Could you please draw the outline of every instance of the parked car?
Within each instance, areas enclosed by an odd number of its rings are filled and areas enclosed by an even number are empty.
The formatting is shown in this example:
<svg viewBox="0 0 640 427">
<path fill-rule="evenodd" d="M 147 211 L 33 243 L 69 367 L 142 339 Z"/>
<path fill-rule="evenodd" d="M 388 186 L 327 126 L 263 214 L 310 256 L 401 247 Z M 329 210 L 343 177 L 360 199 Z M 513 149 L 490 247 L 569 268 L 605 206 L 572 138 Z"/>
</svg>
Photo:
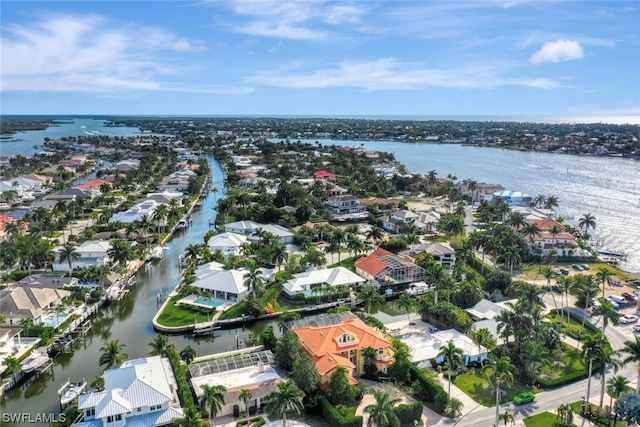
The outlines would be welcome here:
<svg viewBox="0 0 640 427">
<path fill-rule="evenodd" d="M 590 268 L 590 266 L 586 264 L 580 264 L 580 265 L 583 269 L 584 270 L 589 270 Z"/>
<path fill-rule="evenodd" d="M 620 323 L 623 324 L 636 323 L 638 320 L 638 316 L 630 314 L 627 314 L 620 317 Z"/>
<path fill-rule="evenodd" d="M 565 268 L 560 268 L 558 269 L 562 275 L 567 275 L 569 274 L 569 270 Z"/>
<path fill-rule="evenodd" d="M 633 302 L 637 301 L 638 298 L 637 295 L 629 293 L 630 292 L 623 292 L 621 295 L 627 300 Z"/>
<path fill-rule="evenodd" d="M 574 264 L 573 263 L 572 268 L 578 271 L 583 271 L 583 267 L 578 264 Z"/>
<path fill-rule="evenodd" d="M 634 332 L 639 333 L 640 331 L 640 325 L 637 325 L 633 326 L 633 328 Z"/>
<path fill-rule="evenodd" d="M 531 402 L 535 399 L 535 395 L 533 393 L 529 392 L 523 392 L 514 397 L 514 403 L 519 405 L 521 404 L 525 404 Z"/>
</svg>

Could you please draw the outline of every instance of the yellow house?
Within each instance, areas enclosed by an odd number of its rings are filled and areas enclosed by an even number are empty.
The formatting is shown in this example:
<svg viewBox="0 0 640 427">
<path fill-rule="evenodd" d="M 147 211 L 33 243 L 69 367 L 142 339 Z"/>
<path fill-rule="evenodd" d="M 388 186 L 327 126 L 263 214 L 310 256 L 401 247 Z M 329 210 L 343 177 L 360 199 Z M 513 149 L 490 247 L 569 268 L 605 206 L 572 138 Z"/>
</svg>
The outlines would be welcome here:
<svg viewBox="0 0 640 427">
<path fill-rule="evenodd" d="M 344 366 L 350 374 L 349 380 L 353 385 L 358 381 L 353 377 L 363 375 L 365 362 L 364 348 L 372 347 L 375 351 L 374 363 L 379 370 L 386 373 L 388 367 L 394 360 L 390 341 L 365 323 L 359 318 L 355 317 L 334 325 L 324 326 L 310 326 L 295 328 L 294 332 L 300 339 L 304 350 L 316 360 L 316 367 L 321 377 L 318 385 L 322 388 L 327 388 L 329 378 L 338 366 Z"/>
</svg>

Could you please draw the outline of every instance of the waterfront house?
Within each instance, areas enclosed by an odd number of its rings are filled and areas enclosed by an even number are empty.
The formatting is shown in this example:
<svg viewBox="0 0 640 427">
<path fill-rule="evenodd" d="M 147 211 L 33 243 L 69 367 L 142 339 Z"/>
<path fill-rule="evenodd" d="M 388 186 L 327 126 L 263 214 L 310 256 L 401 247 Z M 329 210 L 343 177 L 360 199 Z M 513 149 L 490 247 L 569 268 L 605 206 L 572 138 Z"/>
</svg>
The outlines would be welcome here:
<svg viewBox="0 0 640 427">
<path fill-rule="evenodd" d="M 212 262 L 200 266 L 193 272 L 197 279 L 191 286 L 205 290 L 211 293 L 212 298 L 227 301 L 239 302 L 249 294 L 249 290 L 245 283 L 245 270 L 226 270 L 220 263 Z"/>
<path fill-rule="evenodd" d="M 472 339 L 465 335 L 454 329 L 441 331 L 426 333 L 409 333 L 399 337 L 400 341 L 408 345 L 411 353 L 411 359 L 419 368 L 432 367 L 435 365 L 439 365 L 445 362 L 444 358 L 437 355 L 449 341 L 453 341 L 454 345 L 462 351 L 462 361 L 464 366 L 468 366 L 473 363 L 480 363 L 488 358 L 488 350 L 475 344 Z"/>
<path fill-rule="evenodd" d="M 456 184 L 462 195 L 469 196 L 473 203 L 479 202 L 480 200 L 484 200 L 486 197 L 491 196 L 495 193 L 505 190 L 503 186 L 499 184 L 492 184 L 481 182 L 476 182 L 474 186 L 472 183 L 472 180 L 464 180 Z"/>
<path fill-rule="evenodd" d="M 62 289 L 63 286 L 77 284 L 77 279 L 73 278 L 64 278 L 59 275 L 51 275 L 53 278 L 45 277 L 38 275 L 33 275 L 21 280 L 18 284 L 8 286 L 0 290 L 0 314 L 6 319 L 6 323 L 10 325 L 17 325 L 21 319 L 31 318 L 36 324 L 42 322 L 48 310 L 53 309 L 59 305 L 66 296 L 70 295 L 69 291 Z"/>
<path fill-rule="evenodd" d="M 198 400 L 202 397 L 203 393 L 202 385 L 221 385 L 226 388 L 225 399 L 225 404 L 218 413 L 218 416 L 232 415 L 234 406 L 244 412 L 245 404 L 240 398 L 240 392 L 244 389 L 251 391 L 251 398 L 248 404 L 251 412 L 262 411 L 266 403 L 264 397 L 270 393 L 277 390 L 277 385 L 284 380 L 275 367 L 275 360 L 271 351 L 261 351 L 250 353 L 238 354 L 206 361 L 192 363 L 189 367 L 191 384 Z M 211 355 L 215 357 L 219 355 Z"/>
<path fill-rule="evenodd" d="M 414 258 L 418 255 L 425 252 L 431 254 L 436 264 L 440 265 L 446 268 L 452 268 L 456 258 L 455 251 L 448 242 L 434 242 L 432 243 L 426 243 L 418 245 L 414 248 L 412 250 L 401 252 L 400 255 L 405 255 Z"/>
<path fill-rule="evenodd" d="M 332 213 L 334 220 L 353 220 L 366 219 L 368 216 L 366 206 L 362 205 L 357 197 L 347 194 L 343 194 L 341 195 L 330 196 L 325 203 L 325 207 Z"/>
<path fill-rule="evenodd" d="M 357 383 L 356 376 L 362 375 L 365 371 L 365 364 L 364 349 L 370 347 L 374 349 L 376 353 L 373 361 L 379 371 L 386 373 L 389 365 L 394 362 L 391 342 L 376 330 L 369 326 L 356 316 L 351 313 L 339 313 L 345 316 L 338 316 L 339 323 L 334 323 L 331 317 L 324 315 L 322 320 L 315 316 L 300 323 L 292 322 L 291 330 L 299 337 L 303 350 L 313 357 L 320 377 L 319 387 L 327 390 L 330 376 L 339 365 L 346 368 L 349 373 L 349 379 L 352 384 Z"/>
<path fill-rule="evenodd" d="M 116 163 L 112 165 L 112 169 L 114 169 L 120 171 L 134 171 L 138 169 L 139 167 L 140 162 L 139 160 L 131 159 L 126 159 L 128 160 L 123 160 Z"/>
<path fill-rule="evenodd" d="M 337 286 L 341 285 L 348 286 L 356 286 L 365 281 L 363 278 L 343 267 L 329 268 L 318 270 L 312 270 L 296 274 L 283 285 L 284 290 L 287 295 L 293 296 L 299 293 L 309 294 L 316 288 L 328 286 Z"/>
<path fill-rule="evenodd" d="M 425 229 L 430 231 L 436 229 L 441 217 L 441 213 L 431 210 L 428 211 L 419 211 L 415 213 L 419 216 L 418 217 L 414 224 L 419 230 L 425 230 Z"/>
<path fill-rule="evenodd" d="M 114 184 L 112 182 L 97 178 L 96 178 L 77 185 L 76 184 L 75 188 L 102 191 L 103 186 L 108 186 L 108 188 L 112 188 Z"/>
<path fill-rule="evenodd" d="M 425 270 L 421 267 L 415 264 L 409 259 L 394 254 L 382 248 L 378 248 L 366 257 L 359 258 L 355 263 L 355 272 L 362 277 L 368 280 L 374 280 L 381 286 L 385 286 L 415 282 L 423 281 L 425 278 Z"/>
<path fill-rule="evenodd" d="M 161 426 L 172 425 L 174 419 L 183 417 L 183 412 L 177 394 L 177 384 L 169 360 L 158 356 L 144 358 L 126 361 L 120 368 L 107 370 L 103 374 L 105 381 L 105 391 L 80 395 L 78 399 L 78 408 L 82 413 L 82 420 L 71 425 L 79 427 L 102 427 L 130 425 L 135 426 Z"/>
<path fill-rule="evenodd" d="M 74 251 L 77 253 L 77 258 L 73 258 L 71 262 L 73 270 L 82 269 L 90 265 L 101 266 L 109 265 L 110 260 L 108 254 L 111 247 L 110 241 L 96 240 L 82 242 Z M 53 250 L 56 258 L 53 264 L 53 269 L 56 271 L 70 271 L 68 259 L 61 259 L 62 247 L 58 247 Z"/>
<path fill-rule="evenodd" d="M 533 199 L 532 196 L 518 191 L 503 190 L 501 191 L 497 191 L 490 195 L 485 196 L 483 200 L 492 201 L 498 198 L 505 201 L 508 205 L 513 206 L 529 206 Z"/>
<path fill-rule="evenodd" d="M 210 238 L 207 244 L 212 252 L 220 250 L 226 258 L 231 255 L 240 256 L 242 246 L 248 239 L 246 235 L 228 232 L 215 235 Z"/>
<path fill-rule="evenodd" d="M 401 232 L 402 226 L 409 224 L 414 224 L 419 217 L 418 213 L 408 210 L 397 210 L 399 211 L 392 212 L 390 216 L 383 216 L 381 219 L 383 228 L 387 231 L 392 233 L 396 233 Z"/>
<path fill-rule="evenodd" d="M 319 180 L 331 181 L 335 182 L 337 177 L 338 176 L 334 173 L 324 170 L 319 170 L 314 173 L 315 178 Z"/>
<path fill-rule="evenodd" d="M 568 257 L 581 256 L 575 237 L 569 233 L 565 231 L 555 235 L 546 230 L 541 232 L 540 236 L 532 236 L 533 244 L 531 248 L 533 253 L 535 251 L 544 255 L 551 250 L 556 250 L 556 257 Z"/>
<path fill-rule="evenodd" d="M 247 236 L 249 240 L 256 241 L 260 239 L 258 236 L 260 231 L 270 233 L 279 238 L 284 245 L 292 244 L 294 235 L 291 231 L 284 227 L 274 224 L 262 224 L 251 221 L 238 221 L 236 222 L 228 223 L 224 225 L 225 232 L 241 234 Z"/>
<path fill-rule="evenodd" d="M 136 204 L 129 209 L 125 211 L 115 213 L 109 220 L 109 222 L 134 223 L 133 222 L 139 221 L 146 216 L 150 220 L 152 219 L 156 209 L 159 204 L 153 200 L 146 200 Z"/>
</svg>

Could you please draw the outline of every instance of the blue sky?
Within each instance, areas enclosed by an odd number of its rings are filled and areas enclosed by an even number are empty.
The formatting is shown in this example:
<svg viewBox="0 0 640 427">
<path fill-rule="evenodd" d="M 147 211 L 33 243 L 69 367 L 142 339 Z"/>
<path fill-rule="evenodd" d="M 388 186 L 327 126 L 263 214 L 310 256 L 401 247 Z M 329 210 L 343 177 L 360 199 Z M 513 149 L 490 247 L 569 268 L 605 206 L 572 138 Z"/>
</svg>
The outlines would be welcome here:
<svg viewBox="0 0 640 427">
<path fill-rule="evenodd" d="M 640 3 L 636 1 L 407 1 L 319 1 L 138 1 L 1 1 L 1 114 L 82 114 L 269 115 L 435 115 L 546 114 L 569 115 L 600 114 L 640 115 Z"/>
</svg>

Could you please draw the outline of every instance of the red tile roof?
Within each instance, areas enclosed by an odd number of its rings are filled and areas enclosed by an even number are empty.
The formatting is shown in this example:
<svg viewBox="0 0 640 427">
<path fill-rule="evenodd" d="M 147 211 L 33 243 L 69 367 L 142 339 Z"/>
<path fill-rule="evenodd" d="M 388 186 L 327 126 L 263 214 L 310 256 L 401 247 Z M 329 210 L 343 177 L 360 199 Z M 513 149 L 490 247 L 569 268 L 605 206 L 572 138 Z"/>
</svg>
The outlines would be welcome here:
<svg viewBox="0 0 640 427">
<path fill-rule="evenodd" d="M 88 189 L 99 188 L 104 184 L 106 184 L 113 187 L 113 183 L 111 182 L 96 178 L 75 186 L 77 188 L 84 189 Z"/>
<path fill-rule="evenodd" d="M 390 347 L 391 343 L 372 328 L 365 323 L 360 318 L 346 320 L 340 324 L 323 327 L 310 327 L 296 328 L 294 331 L 298 336 L 305 347 L 311 355 L 317 358 L 330 354 L 334 355 L 354 349 L 362 349 L 367 347 L 380 348 Z M 346 334 L 356 338 L 351 345 L 347 342 L 339 343 L 337 339 Z"/>
<path fill-rule="evenodd" d="M 317 171 L 313 174 L 318 178 L 335 178 L 337 175 L 333 173 L 329 172 L 325 170 L 319 170 L 321 171 Z"/>
<path fill-rule="evenodd" d="M 379 259 L 380 257 L 385 256 L 395 256 L 394 254 L 382 248 L 378 248 L 373 252 L 366 257 L 361 258 L 356 261 L 355 266 L 359 269 L 373 276 L 378 274 L 388 267 L 387 263 Z"/>
<path fill-rule="evenodd" d="M 329 375 L 335 368 L 339 366 L 343 366 L 349 370 L 355 369 L 355 365 L 348 359 L 340 355 L 334 354 L 326 354 L 316 360 L 316 367 L 320 375 Z"/>
<path fill-rule="evenodd" d="M 563 230 L 565 229 L 565 226 L 561 223 L 557 221 L 550 219 L 537 219 L 539 220 L 534 220 L 534 223 L 538 225 L 538 227 L 542 230 L 547 230 L 551 228 L 551 227 L 555 225 L 559 227 Z"/>
</svg>

